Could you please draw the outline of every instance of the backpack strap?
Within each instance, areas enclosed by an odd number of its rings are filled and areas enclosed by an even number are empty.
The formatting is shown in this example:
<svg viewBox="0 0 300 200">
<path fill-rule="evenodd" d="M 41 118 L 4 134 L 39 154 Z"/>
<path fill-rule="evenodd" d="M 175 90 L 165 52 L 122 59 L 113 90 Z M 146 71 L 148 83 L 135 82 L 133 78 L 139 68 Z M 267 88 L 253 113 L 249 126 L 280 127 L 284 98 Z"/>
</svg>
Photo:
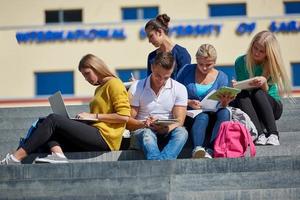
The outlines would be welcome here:
<svg viewBox="0 0 300 200">
<path fill-rule="evenodd" d="M 254 143 L 253 143 L 251 135 L 248 130 L 245 126 L 246 125 L 244 125 L 239 122 L 236 122 L 240 124 L 242 131 L 242 132 L 244 135 L 244 136 L 247 140 L 247 145 L 246 143 L 247 147 L 249 144 L 250 148 L 250 156 L 253 157 L 256 155 L 256 151 Z"/>
</svg>

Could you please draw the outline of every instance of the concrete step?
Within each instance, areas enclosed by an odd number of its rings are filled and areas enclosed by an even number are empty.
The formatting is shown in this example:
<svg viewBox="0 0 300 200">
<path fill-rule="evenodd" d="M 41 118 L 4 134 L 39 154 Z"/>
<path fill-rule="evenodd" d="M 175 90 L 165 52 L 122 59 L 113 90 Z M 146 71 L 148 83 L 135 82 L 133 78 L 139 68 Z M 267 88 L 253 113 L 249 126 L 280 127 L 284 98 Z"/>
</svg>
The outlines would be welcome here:
<svg viewBox="0 0 300 200">
<path fill-rule="evenodd" d="M 95 194 L 95 192 L 91 192 L 90 194 L 86 194 L 84 193 L 83 195 L 79 194 L 72 195 L 71 191 L 69 193 L 62 196 L 45 196 L 41 197 L 41 196 L 36 197 L 30 196 L 26 198 L 23 196 L 18 195 L 18 197 L 9 197 L 10 200 L 63 200 L 112 200 L 169 200 L 169 193 L 161 193 L 163 192 L 158 193 L 154 193 L 154 192 L 150 193 L 130 194 L 113 194 L 114 189 L 112 192 L 104 194 Z M 0 200 L 4 199 L 7 200 L 7 198 L 1 198 L 0 196 Z M 80 188 L 83 189 L 85 188 Z"/>
<path fill-rule="evenodd" d="M 33 197 L 37 199 L 42 199 L 51 197 L 55 197 L 61 199 L 65 199 L 65 196 L 71 200 L 73 196 L 82 199 L 91 196 L 99 196 L 110 197 L 112 200 L 121 195 L 126 196 L 128 193 L 136 196 L 142 196 L 145 194 L 157 193 L 156 194 L 164 193 L 163 194 L 168 192 L 170 185 L 168 177 L 156 177 L 146 178 L 133 177 L 131 178 L 125 178 L 93 179 L 95 178 L 87 179 L 75 179 L 75 178 L 67 180 L 28 180 L 24 181 L 20 180 L 0 183 L 0 190 L 1 198 L 8 199 L 12 196 L 19 199 L 30 199 Z"/>
<path fill-rule="evenodd" d="M 42 116 L 46 116 L 51 113 L 52 113 L 52 111 L 51 107 L 47 106 L 41 106 L 37 107 L 26 107 L 6 108 L 0 108 L 0 118 L 13 118 L 18 117 L 16 118 L 28 117 L 32 117 L 36 118 Z M 68 111 L 70 115 L 74 115 L 80 112 L 87 111 L 89 110 L 89 106 L 87 105 L 69 105 L 71 106 L 66 106 Z"/>
<path fill-rule="evenodd" d="M 129 139 L 124 139 L 122 143 L 123 151 L 101 152 L 83 152 L 65 153 L 71 162 L 95 162 L 106 161 L 129 160 L 137 160 L 144 159 L 144 155 L 142 152 L 133 150 L 126 150 L 129 145 Z M 257 157 L 272 156 L 300 155 L 300 145 L 298 141 L 300 140 L 300 132 L 282 132 L 280 138 L 281 146 L 256 146 Z M 15 137 L 15 142 L 9 137 L 1 137 L 5 139 L 0 141 L 0 156 L 3 157 L 5 156 L 7 152 L 11 152 L 15 150 L 18 144 L 19 137 Z M 180 154 L 179 158 L 190 158 L 192 153 L 192 146 L 186 146 Z M 43 157 L 47 154 L 33 154 L 26 159 L 23 163 L 32 163 L 36 157 Z"/>
<path fill-rule="evenodd" d="M 16 180 L 64 180 L 76 178 L 81 179 L 97 178 L 102 179 L 125 177 L 154 177 L 180 175 L 190 175 L 197 174 L 201 175 L 210 174 L 239 173 L 247 173 L 277 171 L 300 171 L 300 156 L 267 156 L 265 157 L 246 158 L 224 159 L 182 159 L 162 161 L 151 161 L 147 160 L 111 162 L 85 162 L 61 164 L 33 164 L 0 166 L 0 182 L 4 182 Z"/>
<path fill-rule="evenodd" d="M 299 131 L 300 129 L 300 110 L 295 111 L 291 110 L 292 111 L 288 111 L 284 112 L 279 120 L 277 120 L 276 124 L 278 128 L 279 132 L 294 131 Z"/>
<path fill-rule="evenodd" d="M 178 175 L 172 176 L 172 191 L 184 191 L 208 191 L 229 190 L 264 189 L 287 188 L 300 188 L 300 170 L 284 170 L 284 174 L 282 171 L 275 171 L 253 172 L 232 173 L 212 174 L 192 174 Z"/>
<path fill-rule="evenodd" d="M 278 188 L 274 189 L 264 189 L 242 190 L 234 190 L 212 191 L 204 191 L 190 192 L 192 191 L 185 192 L 179 191 L 181 192 L 171 192 L 169 198 L 169 199 L 192 200 L 223 200 L 227 199 L 234 200 L 271 200 L 269 199 L 276 200 L 299 200 L 300 198 L 300 188 Z"/>
<path fill-rule="evenodd" d="M 274 190 L 278 189 L 284 192 L 289 189 L 294 188 L 300 188 L 300 156 L 291 156 L 289 157 L 277 157 L 234 159 L 194 160 L 150 161 L 135 161 L 92 163 L 76 163 L 52 165 L 48 164 L 12 166 L 0 166 L 0 190 L 1 198 L 28 198 L 33 197 L 37 198 L 58 197 L 63 198 L 69 195 L 81 197 L 97 196 L 106 195 L 112 198 L 121 195 L 131 194 L 140 197 L 151 194 L 166 194 L 174 192 L 211 192 L 212 194 L 227 191 L 232 191 L 234 193 L 240 190 L 252 191 L 253 194 L 259 194 L 263 190 Z M 257 193 L 253 190 L 259 190 Z"/>
<path fill-rule="evenodd" d="M 282 171 L 245 172 L 208 173 L 210 174 L 182 174 L 178 175 L 172 174 L 168 174 L 157 176 L 152 176 L 142 177 L 138 176 L 110 178 L 75 178 L 77 177 L 56 179 L 50 178 L 43 178 L 0 182 L 0 192 L 4 198 L 9 198 L 9 195 L 19 198 L 28 197 L 48 197 L 50 196 L 63 197 L 71 194 L 75 196 L 96 195 L 109 194 L 112 196 L 116 194 L 143 194 L 177 192 L 221 191 L 253 190 L 257 190 L 300 188 L 300 170 L 285 170 L 283 174 Z"/>
<path fill-rule="evenodd" d="M 224 200 L 228 199 L 233 200 L 284 200 L 299 200 L 300 188 L 277 188 L 275 189 L 267 189 L 245 190 L 207 191 L 195 192 L 181 192 L 159 193 L 154 193 L 146 194 L 148 193 L 138 194 L 111 194 L 113 193 L 100 195 L 92 194 L 86 194 L 82 196 L 69 194 L 62 197 L 64 198 L 54 196 L 48 197 L 36 197 L 25 198 L 23 197 L 19 198 L 13 197 L 9 197 L 9 199 L 14 200 L 24 199 L 39 200 L 62 200 L 60 199 L 69 200 L 100 200 L 98 199 L 108 200 L 169 200 Z M 5 198 L 0 198 L 1 199 L 7 199 Z"/>
</svg>

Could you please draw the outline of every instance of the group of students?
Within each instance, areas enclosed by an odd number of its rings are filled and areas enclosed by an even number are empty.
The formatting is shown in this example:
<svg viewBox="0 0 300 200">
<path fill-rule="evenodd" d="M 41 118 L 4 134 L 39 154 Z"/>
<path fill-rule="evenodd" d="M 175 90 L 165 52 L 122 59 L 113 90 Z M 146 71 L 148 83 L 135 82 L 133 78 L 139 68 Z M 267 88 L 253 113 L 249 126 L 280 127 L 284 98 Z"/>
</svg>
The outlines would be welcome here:
<svg viewBox="0 0 300 200">
<path fill-rule="evenodd" d="M 268 31 L 259 32 L 253 39 L 246 54 L 237 58 L 235 63 L 236 81 L 230 81 L 225 73 L 214 68 L 216 63 L 217 55 L 216 49 L 211 44 L 204 44 L 200 46 L 196 54 L 196 63 L 191 65 L 191 57 L 185 48 L 172 42 L 168 35 L 168 24 L 170 19 L 165 13 L 151 20 L 146 24 L 145 29 L 149 42 L 158 49 L 149 54 L 147 67 L 148 77 L 141 80 L 135 80 L 127 92 L 122 82 L 101 59 L 91 54 L 86 55 L 80 60 L 78 69 L 86 80 L 96 88 L 93 98 L 90 103 L 90 112 L 78 113 L 77 118 L 94 118 L 99 121 L 88 124 L 73 120 L 54 114 L 50 114 L 42 121 L 38 123 L 36 128 L 31 135 L 15 152 L 7 154 L 0 164 L 20 164 L 25 157 L 42 146 L 49 147 L 51 154 L 43 158 L 36 158 L 36 162 L 61 163 L 69 162 L 63 152 L 72 149 L 78 151 L 111 151 L 120 149 L 123 134 L 125 128 L 131 131 L 131 148 L 143 149 L 146 159 L 153 160 L 176 159 L 184 146 L 190 134 L 193 144 L 192 158 L 212 158 L 214 141 L 217 136 L 219 128 L 222 122 L 230 120 L 230 112 L 225 108 L 229 105 L 239 108 L 248 114 L 256 127 L 259 135 L 255 144 L 264 145 L 279 145 L 279 136 L 275 121 L 281 117 L 282 109 L 281 96 L 290 94 L 290 84 L 283 63 L 278 43 L 274 35 Z M 234 86 L 235 82 L 251 78 L 255 77 L 251 83 L 254 89 L 241 91 L 236 97 L 225 93 L 220 96 L 220 101 L 217 112 L 202 112 L 193 118 L 186 117 L 187 109 L 201 109 L 201 101 L 211 90 L 226 86 Z M 176 123 L 162 125 L 155 123 L 158 118 L 166 119 L 177 118 Z M 205 140 L 209 134 L 209 141 Z M 212 130 L 208 131 L 210 126 Z"/>
</svg>

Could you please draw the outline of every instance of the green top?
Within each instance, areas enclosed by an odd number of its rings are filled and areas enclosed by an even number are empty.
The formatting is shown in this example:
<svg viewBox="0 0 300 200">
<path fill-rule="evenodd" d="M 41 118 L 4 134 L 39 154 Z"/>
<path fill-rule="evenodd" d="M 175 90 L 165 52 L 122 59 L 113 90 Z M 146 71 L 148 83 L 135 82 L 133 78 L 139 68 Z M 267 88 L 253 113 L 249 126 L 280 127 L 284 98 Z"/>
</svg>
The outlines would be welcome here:
<svg viewBox="0 0 300 200">
<path fill-rule="evenodd" d="M 236 77 L 237 81 L 240 81 L 245 80 L 250 78 L 249 73 L 246 66 L 246 56 L 244 55 L 239 57 L 238 57 L 235 62 L 235 69 Z M 277 84 L 273 83 L 269 83 L 271 82 L 270 80 L 272 79 L 269 79 L 268 81 L 269 91 L 268 89 L 268 94 L 276 100 L 279 101 L 281 98 L 279 94 L 278 88 Z M 255 65 L 254 68 L 254 76 L 261 76 L 263 72 L 263 70 L 262 65 Z"/>
</svg>

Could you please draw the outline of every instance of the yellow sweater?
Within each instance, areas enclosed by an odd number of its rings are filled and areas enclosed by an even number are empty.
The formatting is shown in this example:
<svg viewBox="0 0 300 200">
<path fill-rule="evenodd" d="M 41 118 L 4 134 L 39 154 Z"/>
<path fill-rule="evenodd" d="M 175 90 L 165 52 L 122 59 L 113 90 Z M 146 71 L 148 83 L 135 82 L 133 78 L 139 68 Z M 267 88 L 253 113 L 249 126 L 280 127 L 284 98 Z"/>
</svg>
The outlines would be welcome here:
<svg viewBox="0 0 300 200">
<path fill-rule="evenodd" d="M 120 115 L 126 116 L 130 116 L 130 106 L 128 98 L 128 94 L 122 82 L 117 78 L 113 78 L 108 80 L 105 84 L 96 88 L 94 96 L 90 103 L 90 109 L 91 113 L 107 114 L 112 113 L 116 113 Z M 94 127 L 98 128 L 104 139 L 112 151 L 113 150 L 119 150 L 121 143 L 122 138 L 122 134 L 125 128 L 126 123 L 116 123 L 98 122 L 93 124 Z"/>
</svg>

